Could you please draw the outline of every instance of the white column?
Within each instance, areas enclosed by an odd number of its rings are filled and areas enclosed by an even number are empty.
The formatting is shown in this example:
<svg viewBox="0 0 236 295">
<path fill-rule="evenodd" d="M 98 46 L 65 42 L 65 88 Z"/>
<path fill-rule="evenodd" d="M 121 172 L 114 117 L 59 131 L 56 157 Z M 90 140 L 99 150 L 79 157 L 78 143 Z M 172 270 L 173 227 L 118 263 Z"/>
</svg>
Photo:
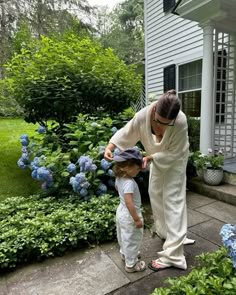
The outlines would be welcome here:
<svg viewBox="0 0 236 295">
<path fill-rule="evenodd" d="M 213 137 L 213 115 L 214 117 L 213 110 L 214 110 L 213 105 L 213 27 L 210 23 L 203 26 L 203 51 L 202 74 L 202 85 L 201 106 L 201 110 L 200 133 L 200 149 L 202 153 L 207 153 L 209 148 L 214 148 Z"/>
</svg>

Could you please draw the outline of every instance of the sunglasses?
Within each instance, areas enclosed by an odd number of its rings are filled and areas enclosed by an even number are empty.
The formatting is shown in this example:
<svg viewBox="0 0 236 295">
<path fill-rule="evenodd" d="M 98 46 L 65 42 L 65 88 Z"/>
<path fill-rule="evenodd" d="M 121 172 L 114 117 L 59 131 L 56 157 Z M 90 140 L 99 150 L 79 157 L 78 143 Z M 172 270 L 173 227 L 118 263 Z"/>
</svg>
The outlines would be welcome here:
<svg viewBox="0 0 236 295">
<path fill-rule="evenodd" d="M 160 125 L 169 126 L 174 126 L 176 118 L 170 122 L 166 123 L 159 121 L 156 117 L 155 119 L 155 114 L 154 112 L 153 120 L 154 122 Z"/>
</svg>

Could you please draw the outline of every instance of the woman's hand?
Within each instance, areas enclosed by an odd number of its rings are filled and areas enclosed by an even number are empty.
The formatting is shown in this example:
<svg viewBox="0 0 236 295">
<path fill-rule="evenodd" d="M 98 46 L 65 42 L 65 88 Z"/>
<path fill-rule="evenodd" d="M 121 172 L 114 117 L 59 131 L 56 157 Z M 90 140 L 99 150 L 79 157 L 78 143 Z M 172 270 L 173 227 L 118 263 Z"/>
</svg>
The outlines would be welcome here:
<svg viewBox="0 0 236 295">
<path fill-rule="evenodd" d="M 104 154 L 104 158 L 109 161 L 112 161 L 113 160 L 113 156 L 112 151 L 114 150 L 115 146 L 114 144 L 110 143 L 109 143 L 105 149 Z"/>
<path fill-rule="evenodd" d="M 151 161 L 153 159 L 152 156 L 146 156 L 144 157 L 143 158 L 142 165 L 142 169 L 146 169 L 149 161 Z"/>
</svg>

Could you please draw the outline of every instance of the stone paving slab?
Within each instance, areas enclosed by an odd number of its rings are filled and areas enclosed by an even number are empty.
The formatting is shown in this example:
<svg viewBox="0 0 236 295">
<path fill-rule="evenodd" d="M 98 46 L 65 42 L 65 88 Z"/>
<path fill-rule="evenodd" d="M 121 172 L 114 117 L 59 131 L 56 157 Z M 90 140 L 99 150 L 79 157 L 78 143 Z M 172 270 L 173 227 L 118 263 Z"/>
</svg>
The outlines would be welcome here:
<svg viewBox="0 0 236 295">
<path fill-rule="evenodd" d="M 8 294 L 7 291 L 7 287 L 5 278 L 2 278 L 0 281 L 0 295 L 7 295 Z"/>
<path fill-rule="evenodd" d="M 207 251 L 211 252 L 217 250 L 218 246 L 210 242 L 199 236 L 189 232 L 189 237 L 195 239 L 197 242 L 193 245 L 185 245 L 185 254 L 188 266 L 188 270 L 186 271 L 174 268 L 170 268 L 157 272 L 152 271 L 149 275 L 141 279 L 137 280 L 131 284 L 126 285 L 117 290 L 115 290 L 105 295 L 149 295 L 153 292 L 155 288 L 163 287 L 165 279 L 172 277 L 177 277 L 181 276 L 186 275 L 191 271 L 191 266 L 193 266 L 195 261 L 195 256 Z M 157 238 L 155 236 L 154 240 Z"/>
<path fill-rule="evenodd" d="M 188 227 L 194 226 L 195 225 L 212 219 L 212 217 L 208 215 L 196 211 L 191 209 L 188 209 L 187 216 L 188 214 Z"/>
<path fill-rule="evenodd" d="M 218 244 L 216 245 L 222 246 L 222 242 L 221 240 L 220 233 L 219 235 L 220 230 L 225 223 L 215 219 L 211 219 L 213 220 L 209 220 L 200 224 L 198 224 L 189 228 L 189 231 L 198 235 L 213 243 Z"/>
<path fill-rule="evenodd" d="M 225 202 L 232 205 L 236 206 L 236 185 L 229 184 L 225 183 L 223 183 L 217 186 L 211 186 L 207 185 L 198 177 L 193 177 L 192 179 L 188 181 L 188 185 L 187 185 L 190 190 L 217 200 Z"/>
<path fill-rule="evenodd" d="M 116 242 L 103 244 L 90 249 L 78 250 L 59 258 L 49 259 L 41 263 L 35 263 L 23 266 L 18 268 L 11 273 L 0 276 L 0 295 L 104 295 L 108 294 L 121 295 L 150 295 L 154 289 L 163 285 L 164 279 L 171 277 L 175 277 L 184 275 L 191 271 L 191 265 L 194 265 L 194 257 L 204 252 L 209 252 L 217 250 L 220 245 L 219 230 L 224 223 L 235 223 L 236 215 L 236 207 L 231 205 L 208 198 L 194 193 L 187 192 L 188 212 L 188 237 L 196 240 L 195 245 L 188 245 L 184 246 L 187 262 L 189 267 L 187 271 L 171 268 L 158 272 L 154 272 L 148 269 L 141 273 L 130 274 L 125 272 L 123 263 L 120 258 L 118 246 Z M 144 240 L 141 250 L 142 258 L 147 264 L 153 259 L 157 258 L 157 252 L 162 249 L 163 241 L 156 236 L 153 237 L 149 229 L 144 230 Z M 150 221 L 153 219 L 149 215 Z"/>
<path fill-rule="evenodd" d="M 5 276 L 7 295 L 90 295 L 103 295 L 124 285 L 130 283 L 128 279 L 105 253 L 97 246 L 95 249 L 77 252 L 59 258 L 49 259 L 41 263 L 34 264 L 27 266 Z M 4 287 L 2 291 L 0 288 L 0 294 L 4 293 Z"/>
<path fill-rule="evenodd" d="M 212 203 L 197 209 L 195 210 L 197 211 L 208 215 L 225 223 L 230 223 L 235 224 L 236 222 L 236 206 L 225 203 L 223 202 L 217 201 Z"/>
<path fill-rule="evenodd" d="M 213 199 L 205 196 L 200 195 L 200 194 L 189 191 L 187 191 L 186 196 L 187 204 L 187 208 L 194 209 L 201 207 L 216 201 L 216 200 Z"/>
</svg>

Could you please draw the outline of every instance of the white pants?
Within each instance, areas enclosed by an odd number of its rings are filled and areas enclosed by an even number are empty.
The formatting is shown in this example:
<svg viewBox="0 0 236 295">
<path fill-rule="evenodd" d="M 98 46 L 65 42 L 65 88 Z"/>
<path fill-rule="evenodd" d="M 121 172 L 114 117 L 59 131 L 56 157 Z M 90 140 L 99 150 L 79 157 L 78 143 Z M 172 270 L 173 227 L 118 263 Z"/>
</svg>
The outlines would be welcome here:
<svg viewBox="0 0 236 295">
<path fill-rule="evenodd" d="M 143 237 L 143 228 L 136 228 L 133 219 L 129 213 L 128 209 L 124 206 L 125 205 L 120 204 L 117 209 L 116 215 L 116 219 L 117 237 L 120 248 L 120 253 L 124 255 L 125 257 L 125 262 L 127 267 L 131 267 L 135 265 L 138 260 L 137 256 L 138 256 Z M 141 212 L 137 212 L 141 219 L 143 222 L 143 218 Z"/>
<path fill-rule="evenodd" d="M 150 168 L 149 193 L 151 206 L 152 208 L 155 229 L 159 236 L 165 240 L 163 247 L 163 251 L 159 252 L 158 253 L 161 262 L 167 266 L 174 266 L 183 269 L 187 268 L 186 260 L 184 255 L 183 242 L 186 237 L 187 231 L 186 193 L 186 166 L 187 160 L 183 159 L 178 161 L 168 169 L 164 173 L 158 170 L 158 169 L 153 162 Z"/>
</svg>

